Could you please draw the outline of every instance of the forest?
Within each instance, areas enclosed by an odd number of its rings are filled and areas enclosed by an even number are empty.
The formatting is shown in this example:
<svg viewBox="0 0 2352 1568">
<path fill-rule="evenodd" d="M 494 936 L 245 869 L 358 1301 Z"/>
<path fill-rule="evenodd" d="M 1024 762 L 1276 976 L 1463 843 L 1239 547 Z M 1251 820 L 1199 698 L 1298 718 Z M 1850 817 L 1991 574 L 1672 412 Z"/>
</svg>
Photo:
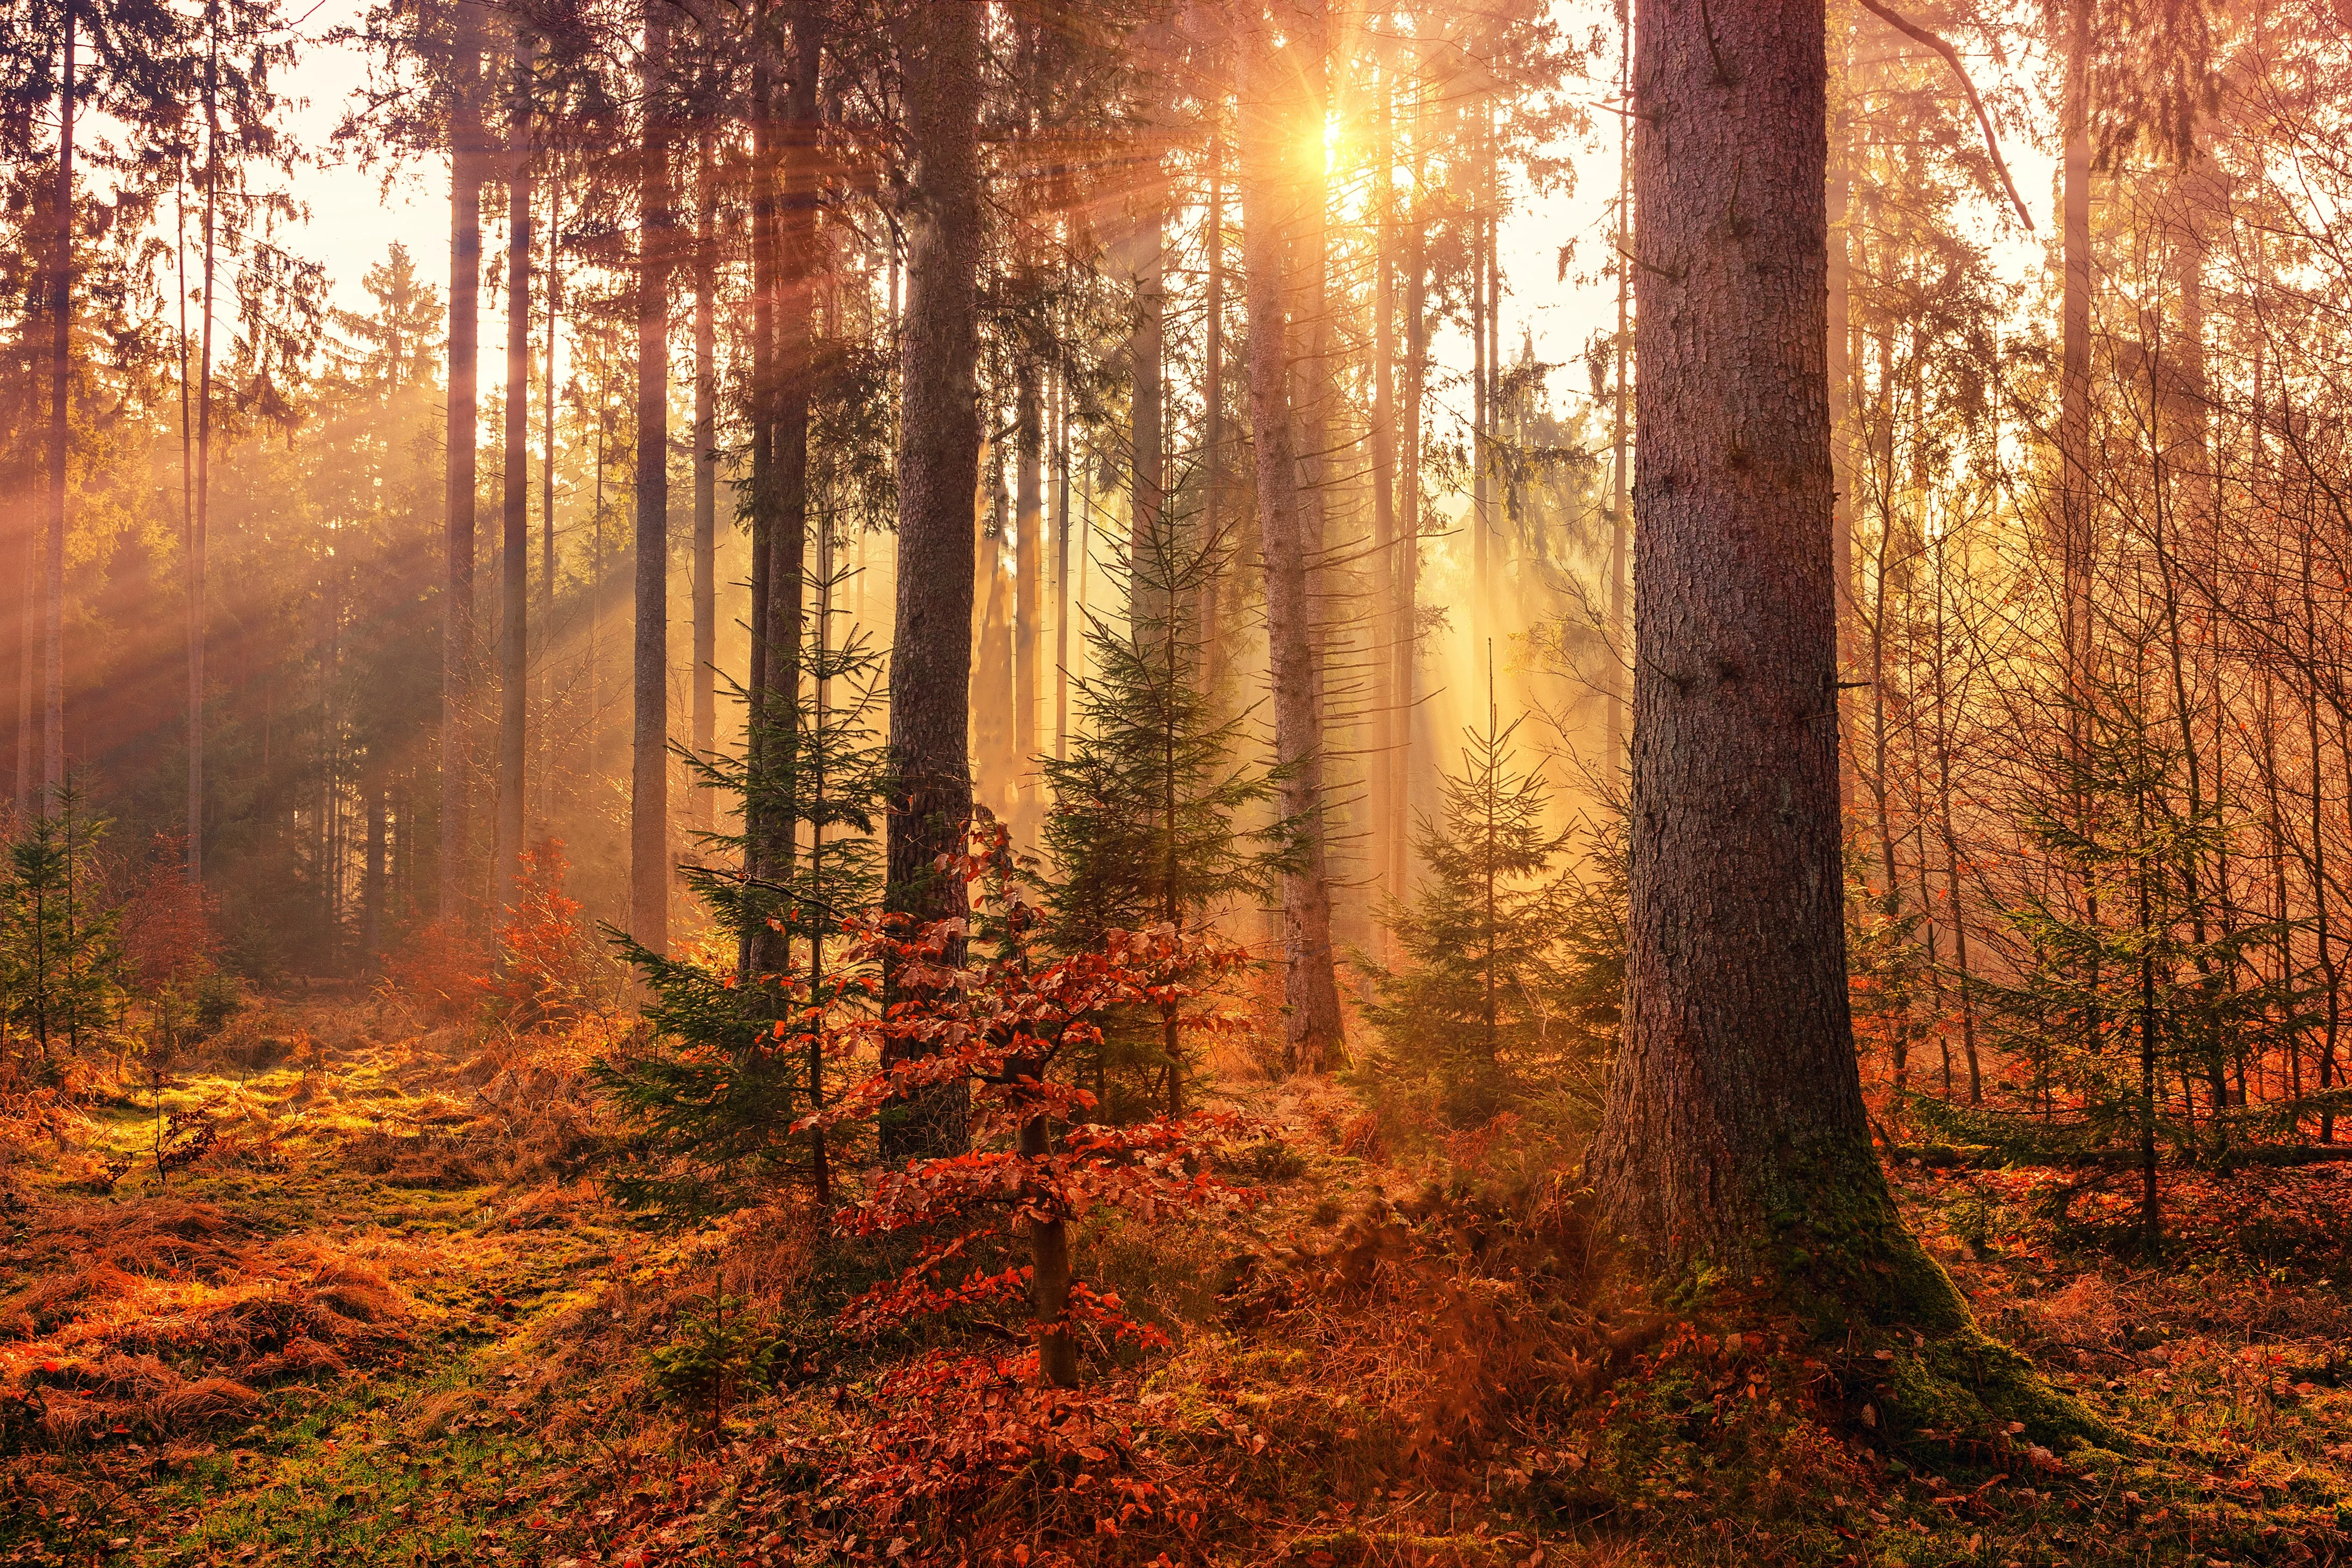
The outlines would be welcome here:
<svg viewBox="0 0 2352 1568">
<path fill-rule="evenodd" d="M 878 1563 L 1085 1568 L 1806 1564 L 2076 1568 L 2352 1563 L 2352 4 L 2297 0 L 14 0 L 0 16 L 0 688 L 16 703 L 0 856 L 0 1563 L 646 1568 Z"/>
</svg>

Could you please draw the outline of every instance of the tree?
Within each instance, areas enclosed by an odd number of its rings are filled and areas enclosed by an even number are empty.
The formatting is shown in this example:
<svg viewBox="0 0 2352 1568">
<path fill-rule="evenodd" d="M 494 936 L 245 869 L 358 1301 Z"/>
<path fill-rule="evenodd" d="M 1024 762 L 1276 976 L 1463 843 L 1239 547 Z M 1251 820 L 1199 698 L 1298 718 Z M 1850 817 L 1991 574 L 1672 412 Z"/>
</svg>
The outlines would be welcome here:
<svg viewBox="0 0 2352 1568">
<path fill-rule="evenodd" d="M 1278 50 L 1265 22 L 1251 23 L 1241 44 L 1243 247 L 1247 275 L 1249 382 L 1260 537 L 1265 562 L 1276 764 L 1282 771 L 1281 810 L 1300 838 L 1283 879 L 1285 1063 L 1297 1070 L 1319 1071 L 1345 1051 L 1338 996 L 1323 812 L 1324 746 L 1321 674 L 1314 640 L 1313 558 L 1319 552 L 1319 529 L 1312 540 L 1301 469 L 1307 440 L 1293 389 L 1302 358 L 1292 347 L 1290 314 L 1313 315 L 1318 308 L 1290 271 L 1290 248 L 1318 251 L 1323 233 L 1321 180 L 1302 195 L 1286 153 L 1304 124 L 1320 122 L 1303 111 L 1308 79 L 1320 79 L 1321 63 L 1306 58 L 1319 47 L 1323 17 L 1318 6 Z M 1320 254 L 1311 260 L 1312 279 L 1320 279 Z"/>
<path fill-rule="evenodd" d="M 982 240 L 977 134 L 982 68 L 981 6 L 912 5 L 898 23 L 911 174 L 906 196 L 907 295 L 901 334 L 898 565 L 888 704 L 893 796 L 887 828 L 888 909 L 923 922 L 958 918 L 964 907 L 963 883 L 940 872 L 940 858 L 960 851 L 972 812 L 968 763 L 971 637 L 975 542 L 972 507 L 979 477 L 977 271 Z M 925 1089 L 921 1102 L 898 1107 L 884 1123 L 882 1148 L 887 1159 L 961 1148 L 966 1089 L 960 1080 Z"/>
<path fill-rule="evenodd" d="M 1479 1123 L 1529 1089 L 1557 1089 L 1599 1110 L 1600 1066 L 1607 1037 L 1589 1016 L 1599 999 L 1581 984 L 1591 966 L 1568 945 L 1579 914 L 1586 912 L 1580 879 L 1557 864 L 1580 837 L 1573 826 L 1553 827 L 1551 791 L 1539 770 L 1520 768 L 1514 742 L 1523 718 L 1502 726 L 1491 696 L 1486 727 L 1465 731 L 1460 770 L 1443 775 L 1441 816 L 1422 816 L 1414 840 L 1428 872 L 1412 903 L 1395 910 L 1387 924 L 1405 960 L 1400 966 L 1367 965 L 1378 994 L 1366 1016 L 1381 1033 L 1395 1071 L 1438 1079 L 1444 1111 L 1456 1125 Z M 1619 963 L 1603 958 L 1604 973 L 1619 973 Z"/>
<path fill-rule="evenodd" d="M 1235 820 L 1276 797 L 1281 779 L 1241 759 L 1247 713 L 1231 714 L 1196 679 L 1204 645 L 1196 620 L 1202 588 L 1223 569 L 1224 550 L 1213 542 L 1188 546 L 1162 528 L 1127 568 L 1129 604 L 1156 606 L 1158 615 L 1119 626 L 1088 616 L 1089 674 L 1074 684 L 1082 724 L 1065 758 L 1039 758 L 1052 800 L 1042 839 L 1055 872 L 1043 889 L 1048 932 L 1064 953 L 1097 949 L 1118 931 L 1161 928 L 1194 934 L 1223 906 L 1241 895 L 1260 893 L 1279 873 L 1295 834 L 1286 821 L 1245 830 Z M 1147 1026 L 1157 1046 L 1138 1061 L 1133 1021 L 1109 1020 L 1096 1059 L 1095 1097 L 1109 1098 L 1105 1056 L 1115 1047 L 1161 1084 L 1167 1115 L 1181 1114 L 1186 1068 L 1173 997 L 1153 1007 Z"/>
<path fill-rule="evenodd" d="M 1626 1029 L 1589 1164 L 1608 1224 L 1657 1267 L 1696 1281 L 1748 1281 L 1824 1333 L 1900 1327 L 1937 1335 L 1912 1359 L 1914 1393 L 2019 1418 L 2051 1436 L 2083 1434 L 2089 1419 L 1974 1327 L 1963 1298 L 1902 1226 L 1869 1136 L 1847 997 L 1835 736 L 1836 647 L 1828 412 L 1822 359 L 1826 292 L 1826 35 L 1819 0 L 1737 8 L 1645 6 L 1636 23 L 1634 159 L 1638 447 L 1634 691 Z"/>
<path fill-rule="evenodd" d="M 481 259 L 480 202 L 489 158 L 482 113 L 483 21 L 478 0 L 454 0 L 455 43 L 446 80 L 452 217 L 446 385 L 447 419 L 439 799 L 438 913 L 444 922 L 457 919 L 462 906 L 465 859 L 471 819 L 466 737 L 474 633 L 473 613 L 478 395 L 478 350 Z"/>
<path fill-rule="evenodd" d="M 666 0 L 648 0 L 643 8 L 640 142 L 636 176 L 639 225 L 636 264 L 636 439 L 635 535 L 632 778 L 630 798 L 630 929 L 635 939 L 655 953 L 667 952 L 672 858 L 668 821 L 667 645 L 669 322 L 668 285 L 675 237 L 669 139 L 671 104 L 669 7 Z"/>
</svg>

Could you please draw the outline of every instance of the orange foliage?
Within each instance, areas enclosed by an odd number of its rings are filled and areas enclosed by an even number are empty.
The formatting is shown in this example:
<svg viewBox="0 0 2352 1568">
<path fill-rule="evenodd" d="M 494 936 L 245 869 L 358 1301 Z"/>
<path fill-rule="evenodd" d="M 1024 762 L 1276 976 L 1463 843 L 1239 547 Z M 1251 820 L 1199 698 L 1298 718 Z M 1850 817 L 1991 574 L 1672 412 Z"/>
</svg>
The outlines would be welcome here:
<svg viewBox="0 0 2352 1568">
<path fill-rule="evenodd" d="M 499 969 L 486 984 L 494 1002 L 509 1021 L 521 1029 L 574 1018 L 583 1011 L 593 984 L 593 956 L 580 902 L 563 891 L 568 867 L 561 841 L 550 838 L 520 853 L 512 909 L 498 932 Z"/>
<path fill-rule="evenodd" d="M 212 922 L 215 902 L 200 885 L 190 883 L 180 867 L 178 844 L 163 834 L 156 836 L 154 862 L 123 907 L 121 930 L 123 948 L 142 988 L 152 993 L 170 984 L 186 984 L 211 971 L 218 946 Z"/>
</svg>

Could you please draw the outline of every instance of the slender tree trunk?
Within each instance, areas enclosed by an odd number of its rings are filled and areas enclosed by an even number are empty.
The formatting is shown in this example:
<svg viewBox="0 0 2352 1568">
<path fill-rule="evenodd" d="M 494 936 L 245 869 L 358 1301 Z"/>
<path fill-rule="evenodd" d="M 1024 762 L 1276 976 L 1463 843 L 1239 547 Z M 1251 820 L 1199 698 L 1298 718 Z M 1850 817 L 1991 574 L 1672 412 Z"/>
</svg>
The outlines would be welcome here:
<svg viewBox="0 0 2352 1568">
<path fill-rule="evenodd" d="M 812 405 L 813 275 L 819 195 L 815 137 L 823 47 L 820 8 L 803 0 L 792 12 L 793 69 L 783 106 L 772 276 L 774 282 L 770 489 L 761 503 L 767 510 L 766 588 L 759 637 L 766 648 L 762 700 L 765 799 L 758 834 L 759 874 L 773 886 L 789 879 L 795 856 L 798 749 L 808 525 L 808 428 Z M 756 967 L 763 973 L 785 973 L 792 966 L 791 942 L 784 932 L 769 928 L 756 943 Z"/>
<path fill-rule="evenodd" d="M 753 65 L 751 98 L 754 106 L 750 177 L 751 313 L 749 432 L 751 580 L 745 735 L 747 785 L 741 801 L 744 875 L 752 887 L 772 879 L 769 860 L 772 836 L 767 825 L 772 751 L 769 727 L 771 565 L 776 525 L 774 449 L 779 374 L 776 361 L 776 304 L 780 294 L 777 184 L 781 161 L 773 79 L 763 53 Z M 747 1007 L 764 1009 L 766 993 L 751 983 L 756 974 L 773 972 L 772 940 L 762 927 L 742 935 L 738 953 L 738 979 Z"/>
<path fill-rule="evenodd" d="M 1399 509 L 1400 552 L 1396 605 L 1395 689 L 1402 718 L 1393 765 L 1395 781 L 1390 830 L 1392 885 L 1400 900 L 1411 897 L 1412 798 L 1418 784 L 1420 761 L 1418 676 L 1421 490 L 1423 411 L 1427 373 L 1427 218 L 1423 207 L 1430 111 L 1424 95 L 1414 114 L 1412 166 L 1414 211 L 1405 232 L 1404 281 L 1405 353 Z"/>
<path fill-rule="evenodd" d="M 1209 108 L 1210 122 L 1207 153 L 1208 201 L 1203 231 L 1205 259 L 1202 473 L 1202 542 L 1208 555 L 1206 577 L 1201 587 L 1202 689 L 1213 698 L 1223 665 L 1221 634 L 1221 597 L 1229 554 L 1224 546 L 1223 483 L 1225 385 L 1223 321 L 1225 307 L 1224 230 L 1225 226 L 1223 90 L 1217 83 Z"/>
<path fill-rule="evenodd" d="M 1056 376 L 1055 433 L 1055 746 L 1056 760 L 1067 760 L 1071 597 L 1070 584 L 1069 441 L 1066 375 Z"/>
<path fill-rule="evenodd" d="M 547 307 L 541 413 L 541 506 L 540 626 L 541 653 L 535 668 L 536 708 L 540 714 L 537 807 L 538 833 L 549 833 L 553 813 L 554 783 L 548 740 L 552 717 L 546 699 L 547 669 L 555 651 L 555 605 L 557 573 L 556 526 L 556 447 L 555 411 L 557 401 L 555 363 L 561 296 L 560 235 L 562 187 L 559 170 L 549 178 L 551 203 L 547 254 Z"/>
<path fill-rule="evenodd" d="M 219 168 L 219 140 L 216 47 L 208 39 L 205 94 L 207 144 L 203 225 L 202 298 L 193 504 L 187 552 L 187 868 L 191 882 L 203 881 L 203 805 L 205 790 L 205 689 L 207 647 L 207 567 L 212 429 L 215 293 L 217 279 L 217 186 Z M 184 362 L 183 383 L 184 400 L 186 379 Z"/>
<path fill-rule="evenodd" d="M 2061 405 L 2059 428 L 2063 645 L 2072 756 L 2079 762 L 2086 740 L 2083 727 L 2089 707 L 2088 665 L 2091 658 L 2090 564 L 2093 552 L 2090 431 L 2090 318 L 2093 268 L 2089 220 L 2091 142 L 2088 124 L 2090 0 L 2073 0 L 2063 107 L 2065 132 L 2061 176 L 2062 288 Z"/>
<path fill-rule="evenodd" d="M 715 295 L 716 291 L 715 178 L 710 132 L 705 130 L 698 142 L 696 184 L 696 246 L 694 264 L 694 497 L 692 584 L 693 672 L 690 684 L 692 747 L 696 756 L 709 758 L 716 746 L 716 363 Z M 710 833 L 716 826 L 716 797 L 711 788 L 697 786 L 691 820 L 701 833 Z"/>
<path fill-rule="evenodd" d="M 362 939 L 363 967 L 371 973 L 377 970 L 383 948 L 386 894 L 386 791 L 380 777 L 371 776 L 365 785 L 366 835 L 364 848 L 363 892 L 364 918 Z"/>
<path fill-rule="evenodd" d="M 470 812 L 467 745 L 472 651 L 477 466 L 478 293 L 481 264 L 480 199 L 485 153 L 480 109 L 480 63 L 483 23 L 479 0 L 457 0 L 450 129 L 452 176 L 452 231 L 447 349 L 446 456 L 439 849 L 437 907 L 442 921 L 460 919 Z"/>
<path fill-rule="evenodd" d="M 636 288 L 636 442 L 635 484 L 635 597 L 633 763 L 630 815 L 632 935 L 648 950 L 667 952 L 670 868 L 667 811 L 667 620 L 669 327 L 667 292 L 674 220 L 668 142 L 669 8 L 665 0 L 646 0 L 643 13 L 645 120 L 637 174 L 640 225 Z"/>
<path fill-rule="evenodd" d="M 1372 405 L 1369 437 L 1373 510 L 1373 552 L 1378 567 L 1376 604 L 1397 604 L 1396 581 L 1402 570 L 1396 530 L 1394 271 L 1395 227 L 1393 89 L 1392 73 L 1383 68 L 1378 88 L 1373 167 L 1374 273 L 1371 285 L 1372 334 Z M 1375 702 L 1379 715 L 1374 751 L 1380 761 L 1370 772 L 1371 844 L 1374 891 L 1399 900 L 1403 890 L 1391 879 L 1396 859 L 1383 841 L 1401 817 L 1391 795 L 1397 786 L 1396 772 L 1387 760 L 1398 746 L 1411 715 L 1401 700 L 1394 676 L 1395 660 L 1374 655 Z M 1401 634 L 1391 614 L 1386 634 L 1391 639 Z"/>
<path fill-rule="evenodd" d="M 1024 832 L 1034 829 L 1027 805 L 1034 790 L 1028 782 L 1039 747 L 1038 731 L 1042 540 L 1044 418 L 1040 365 L 1024 353 L 1016 367 L 1016 410 L 1015 557 L 1013 654 L 1013 742 Z"/>
<path fill-rule="evenodd" d="M 69 394 L 74 264 L 72 239 L 77 15 L 73 0 L 66 0 L 59 96 L 59 151 L 51 245 L 48 445 L 49 512 L 44 609 L 44 815 L 57 812 L 65 778 L 63 598 L 68 521 L 68 470 L 70 445 Z"/>
<path fill-rule="evenodd" d="M 1625 9 L 1621 43 L 1620 180 L 1616 217 L 1616 328 L 1613 347 L 1612 524 L 1607 595 L 1609 679 L 1606 746 L 1607 768 L 1613 773 L 1624 756 L 1627 677 L 1624 654 L 1626 596 L 1631 516 L 1628 501 L 1630 395 L 1628 363 L 1633 347 L 1629 326 L 1633 245 L 1632 216 L 1632 7 Z M 1843 301 L 1836 292 L 1838 273 L 1832 273 L 1832 320 L 1842 320 Z"/>
<path fill-rule="evenodd" d="M 1319 1072 L 1343 1050 L 1330 933 L 1330 909 L 1321 820 L 1323 746 L 1319 676 L 1314 644 L 1309 528 L 1297 455 L 1302 433 L 1290 402 L 1295 372 L 1285 309 L 1294 289 L 1285 259 L 1291 239 L 1320 234 L 1320 183 L 1302 194 L 1281 156 L 1286 139 L 1299 122 L 1294 50 L 1318 47 L 1320 6 L 1278 59 L 1264 37 L 1246 42 L 1242 70 L 1244 247 L 1247 288 L 1251 398 L 1262 553 L 1265 561 L 1276 760 L 1284 770 L 1279 808 L 1299 837 L 1283 882 L 1285 969 L 1285 1062 L 1295 1071 Z"/>
<path fill-rule="evenodd" d="M 507 378 L 502 470 L 502 515 L 500 658 L 500 714 L 494 886 L 498 909 L 511 910 L 520 854 L 524 850 L 528 759 L 529 410 L 530 374 L 530 268 L 533 212 L 531 88 L 534 51 L 530 39 L 519 34 L 514 43 L 508 132 L 509 236 Z"/>
<path fill-rule="evenodd" d="M 887 835 L 887 908 L 921 921 L 960 918 L 967 909 L 963 884 L 935 868 L 939 858 L 960 850 L 972 813 L 968 726 L 974 538 L 971 508 L 979 479 L 977 274 L 982 239 L 977 133 L 982 68 L 982 9 L 971 5 L 916 6 L 899 26 L 908 142 L 914 163 L 906 203 L 907 294 L 900 336 L 902 381 L 898 468 L 899 517 L 895 637 L 889 679 L 889 756 L 894 776 Z M 885 1160 L 959 1151 L 966 1146 L 968 1090 L 957 1088 L 893 1108 L 879 1133 Z"/>
<path fill-rule="evenodd" d="M 1644 0 L 1636 26 L 1634 195 L 1642 217 L 1636 286 L 1637 560 L 1627 1028 L 1591 1162 L 1610 1226 L 1669 1268 L 1704 1259 L 1741 1279 L 1765 1273 L 1794 1293 L 1850 1301 L 1898 1288 L 1872 1269 L 1901 1235 L 1869 1137 L 1846 997 L 1834 710 L 1836 649 L 1828 409 L 1822 353 L 1826 333 L 1825 43 L 1822 0 L 1787 0 L 1707 11 Z M 1789 1215 L 1839 1226 L 1844 1266 L 1793 1264 Z"/>
</svg>

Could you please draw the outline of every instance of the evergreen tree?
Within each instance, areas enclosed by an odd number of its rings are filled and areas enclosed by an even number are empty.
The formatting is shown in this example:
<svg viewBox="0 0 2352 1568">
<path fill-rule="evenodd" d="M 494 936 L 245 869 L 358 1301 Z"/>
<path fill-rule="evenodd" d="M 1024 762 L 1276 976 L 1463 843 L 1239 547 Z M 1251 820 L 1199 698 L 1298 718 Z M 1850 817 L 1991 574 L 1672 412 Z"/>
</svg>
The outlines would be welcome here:
<svg viewBox="0 0 2352 1568">
<path fill-rule="evenodd" d="M 1440 818 L 1421 817 L 1414 839 L 1429 872 L 1411 905 L 1391 910 L 1390 927 L 1405 960 L 1393 967 L 1361 959 L 1375 984 L 1375 999 L 1366 1012 L 1386 1044 L 1390 1071 L 1434 1081 L 1444 1115 L 1456 1124 L 1480 1122 L 1541 1086 L 1557 1086 L 1588 1117 L 1599 1108 L 1599 1068 L 1614 1043 L 1617 985 L 1622 972 L 1623 858 L 1602 832 L 1585 874 L 1555 867 L 1581 837 L 1575 827 L 1550 827 L 1551 793 L 1539 769 L 1522 769 L 1514 742 L 1522 719 L 1504 726 L 1493 701 L 1491 676 L 1488 722 L 1465 731 L 1460 768 L 1443 776 Z"/>
<path fill-rule="evenodd" d="M 1098 950 L 1112 932 L 1165 926 L 1177 935 L 1198 932 L 1216 910 L 1239 897 L 1264 893 L 1294 847 L 1292 824 L 1244 828 L 1239 819 L 1275 800 L 1277 776 L 1243 762 L 1245 713 L 1229 713 L 1197 677 L 1205 649 L 1197 607 L 1227 553 L 1219 540 L 1181 540 L 1165 527 L 1154 530 L 1140 559 L 1121 559 L 1128 605 L 1150 607 L 1122 626 L 1088 615 L 1089 675 L 1072 688 L 1078 717 L 1066 758 L 1039 758 L 1052 798 L 1042 837 L 1054 871 L 1044 891 L 1052 942 L 1065 953 Z M 1108 1106 L 1116 1091 L 1111 1079 L 1154 1079 L 1169 1115 L 1181 1113 L 1186 1064 L 1173 1002 L 1155 1008 L 1156 1017 L 1110 1019 L 1094 1065 L 1097 1098 Z"/>
<path fill-rule="evenodd" d="M 2014 945 L 2013 976 L 1975 980 L 1996 1045 L 2029 1065 L 2032 1105 L 2024 1113 L 1971 1110 L 1920 1098 L 1911 1103 L 1923 1122 L 1949 1136 L 2033 1157 L 2085 1159 L 2137 1171 L 2141 1190 L 2136 1244 L 2152 1258 L 2163 1241 L 2158 1146 L 2168 1143 L 2184 1159 L 2199 1152 L 2189 1081 L 2226 1054 L 2269 1049 L 2305 1024 L 2311 988 L 2305 976 L 2266 974 L 2251 956 L 2280 945 L 2277 922 L 2242 921 L 2219 904 L 2210 864 L 2228 852 L 2234 814 L 2227 798 L 2190 801 L 2181 779 L 2186 759 L 2174 727 L 2154 715 L 2135 682 L 2083 678 L 2078 718 L 2047 760 L 2052 789 L 2025 806 L 2031 833 L 2057 874 L 1998 913 Z M 2217 1116 L 2216 1144 L 2226 1142 L 2227 1121 Z"/>
<path fill-rule="evenodd" d="M 882 697 L 884 657 L 861 632 L 830 647 L 829 613 L 809 616 L 800 667 L 807 678 L 790 721 L 772 691 L 761 713 L 767 756 L 789 755 L 791 766 L 751 768 L 743 756 L 685 756 L 702 785 L 742 800 L 751 819 L 798 837 L 799 852 L 780 864 L 780 879 L 755 879 L 741 870 L 746 840 L 740 831 L 701 834 L 708 858 L 684 873 L 709 916 L 717 940 L 666 956 L 614 930 L 614 942 L 650 987 L 644 1048 L 599 1063 L 597 1076 L 640 1132 L 613 1186 L 628 1204 L 677 1215 L 723 1211 L 754 1200 L 780 1178 L 805 1178 L 820 1205 L 832 1201 L 826 1126 L 810 1120 L 827 1104 L 826 1067 L 843 1022 L 861 1010 L 872 976 L 840 959 L 843 921 L 871 908 L 882 894 L 877 831 L 884 788 L 883 751 L 873 728 Z M 779 969 L 744 973 L 736 961 L 751 933 L 765 928 L 778 934 Z M 831 605 L 846 574 L 809 577 L 813 604 Z"/>
<path fill-rule="evenodd" d="M 85 1040 L 107 1028 L 115 1018 L 123 990 L 117 911 L 104 907 L 96 895 L 92 848 L 110 826 L 104 819 L 86 820 L 81 792 L 68 782 L 55 790 L 53 811 L 28 821 L 9 849 L 6 880 L 0 884 L 0 1016 L 16 1036 L 33 1041 L 43 1074 L 58 1065 L 58 1048 L 78 1054 Z"/>
</svg>

